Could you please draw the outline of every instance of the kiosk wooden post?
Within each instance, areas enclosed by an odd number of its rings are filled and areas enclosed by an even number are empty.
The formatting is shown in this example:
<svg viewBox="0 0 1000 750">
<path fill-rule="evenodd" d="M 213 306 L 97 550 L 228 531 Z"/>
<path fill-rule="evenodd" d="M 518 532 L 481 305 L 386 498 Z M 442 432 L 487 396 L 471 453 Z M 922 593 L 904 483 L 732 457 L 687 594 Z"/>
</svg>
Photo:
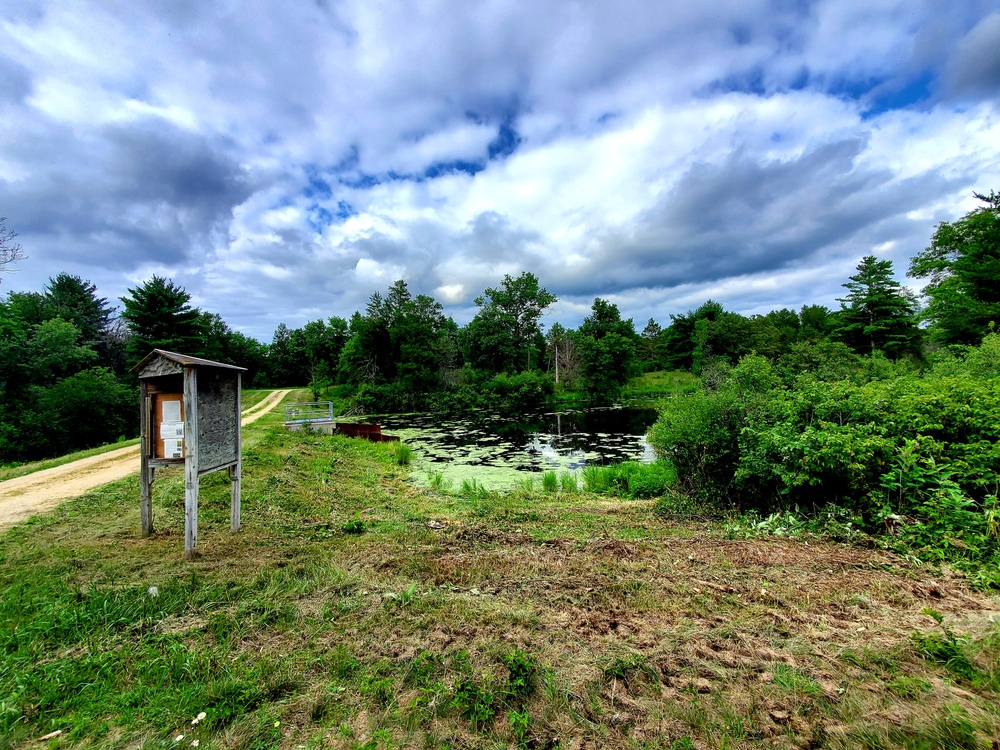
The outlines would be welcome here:
<svg viewBox="0 0 1000 750">
<path fill-rule="evenodd" d="M 245 368 L 159 349 L 155 349 L 132 370 L 139 373 L 141 442 L 140 459 L 140 512 L 142 537 L 153 534 L 152 489 L 156 468 L 183 464 L 185 469 L 185 559 L 192 559 L 197 555 L 199 478 L 205 474 L 226 468 L 232 481 L 231 502 L 231 531 L 236 532 L 240 526 L 241 480 L 241 443 L 240 426 L 241 374 Z"/>
<path fill-rule="evenodd" d="M 231 531 L 235 533 L 240 528 L 241 500 L 241 459 L 228 468 L 231 484 Z M 236 403 L 235 410 L 237 425 L 241 420 L 241 381 L 242 373 L 238 372 L 237 377 Z M 240 458 L 242 449 L 241 430 L 237 429 L 236 434 L 236 455 Z"/>
</svg>

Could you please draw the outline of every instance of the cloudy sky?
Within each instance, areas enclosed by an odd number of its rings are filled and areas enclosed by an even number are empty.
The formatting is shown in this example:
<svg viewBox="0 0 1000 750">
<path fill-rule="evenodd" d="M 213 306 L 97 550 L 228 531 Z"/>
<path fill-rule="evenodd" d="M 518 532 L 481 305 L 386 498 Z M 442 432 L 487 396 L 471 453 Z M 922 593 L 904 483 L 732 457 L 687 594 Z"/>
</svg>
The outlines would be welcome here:
<svg viewBox="0 0 1000 750">
<path fill-rule="evenodd" d="M 957 218 L 977 204 L 970 193 L 1000 189 L 1000 3 L 995 0 L 581 0 L 577 2 L 320 0 L 289 2 L 166 0 L 37 3 L 6 0 L 0 13 L 0 211 L 30 257 L 3 278 L 0 292 L 39 289 L 61 270 L 90 280 L 112 301 L 155 273 L 172 278 L 234 327 L 268 342 L 280 321 L 293 326 L 362 308 L 369 295 L 404 277 L 412 291 L 432 294 L 460 324 L 474 313 L 473 298 L 506 275 L 530 269 L 560 299 L 547 320 L 577 325 L 597 295 L 609 299 L 639 325 L 696 307 L 710 297 L 745 314 L 834 300 L 864 254 L 892 259 L 901 277 L 911 256 L 926 246 L 937 222 Z"/>
</svg>

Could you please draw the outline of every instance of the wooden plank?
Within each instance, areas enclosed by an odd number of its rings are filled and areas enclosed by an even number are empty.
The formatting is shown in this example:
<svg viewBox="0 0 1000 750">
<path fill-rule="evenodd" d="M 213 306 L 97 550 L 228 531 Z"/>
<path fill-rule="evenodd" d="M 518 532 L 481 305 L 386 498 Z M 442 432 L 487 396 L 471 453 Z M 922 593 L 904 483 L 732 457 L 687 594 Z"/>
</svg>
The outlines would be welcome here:
<svg viewBox="0 0 1000 750">
<path fill-rule="evenodd" d="M 199 468 L 202 473 L 209 469 L 219 468 L 232 464 L 237 460 L 236 448 L 240 422 L 239 415 L 235 413 L 233 407 L 238 398 L 239 372 L 229 371 L 208 371 L 202 370 L 199 377 L 198 402 Z"/>
<path fill-rule="evenodd" d="M 183 372 L 183 366 L 178 363 L 169 360 L 163 357 L 156 357 L 150 361 L 137 373 L 140 378 L 156 377 L 173 374 L 179 374 Z"/>
<path fill-rule="evenodd" d="M 152 502 L 151 498 L 153 470 L 149 465 L 150 452 L 149 448 L 150 408 L 150 398 L 146 381 L 140 380 L 140 502 L 141 534 L 142 538 L 147 538 L 153 533 Z"/>
<path fill-rule="evenodd" d="M 198 411 L 197 406 L 198 370 L 193 367 L 185 368 L 184 393 L 185 420 L 184 425 L 185 453 L 185 559 L 190 560 L 196 556 L 197 538 L 198 493 L 199 489 L 198 464 Z"/>
<path fill-rule="evenodd" d="M 231 532 L 235 533 L 239 530 L 241 521 L 241 480 L 242 458 L 241 415 L 241 373 L 238 372 L 236 382 L 235 407 L 234 413 L 235 427 L 235 443 L 236 465 L 229 470 L 232 485 L 231 490 Z"/>
</svg>

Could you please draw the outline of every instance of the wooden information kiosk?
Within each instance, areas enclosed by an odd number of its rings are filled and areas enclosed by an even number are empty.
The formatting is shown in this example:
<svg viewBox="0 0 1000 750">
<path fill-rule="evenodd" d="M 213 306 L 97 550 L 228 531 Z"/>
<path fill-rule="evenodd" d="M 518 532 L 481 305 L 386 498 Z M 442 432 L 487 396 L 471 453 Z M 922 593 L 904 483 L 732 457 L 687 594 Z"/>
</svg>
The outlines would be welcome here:
<svg viewBox="0 0 1000 750">
<path fill-rule="evenodd" d="M 238 531 L 240 524 L 241 440 L 240 428 L 241 374 L 245 368 L 155 348 L 133 368 L 140 380 L 141 488 L 140 504 L 142 536 L 147 538 L 153 531 L 152 506 L 152 488 L 156 468 L 184 464 L 185 471 L 185 559 L 192 559 L 196 554 L 199 477 L 226 468 L 232 481 L 231 504 L 231 531 Z"/>
</svg>

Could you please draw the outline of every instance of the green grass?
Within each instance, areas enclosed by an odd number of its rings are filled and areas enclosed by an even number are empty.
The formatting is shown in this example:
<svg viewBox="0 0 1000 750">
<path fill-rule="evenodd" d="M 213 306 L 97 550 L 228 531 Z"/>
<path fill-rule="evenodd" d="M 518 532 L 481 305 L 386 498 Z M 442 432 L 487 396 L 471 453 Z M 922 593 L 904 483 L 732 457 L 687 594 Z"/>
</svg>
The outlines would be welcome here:
<svg viewBox="0 0 1000 750">
<path fill-rule="evenodd" d="M 464 488 L 417 488 L 389 445 L 282 429 L 280 409 L 244 430 L 243 529 L 228 532 L 228 479 L 220 472 L 201 478 L 198 559 L 183 562 L 183 473 L 161 471 L 154 486 L 154 536 L 139 539 L 137 477 L 114 483 L 0 535 L 0 747 L 186 748 L 196 738 L 202 748 L 603 747 L 987 747 L 1000 730 L 996 677 L 1000 660 L 1000 629 L 987 621 L 996 601 L 888 553 L 823 541 L 728 539 L 723 526 L 660 519 L 652 501 L 568 488 L 561 478 L 552 492 L 539 482 L 502 495 L 471 479 Z M 923 613 L 924 598 L 934 585 L 946 591 L 939 623 Z M 58 729 L 63 732 L 48 745 L 35 740 Z M 641 474 L 618 470 L 629 481 Z"/>
<path fill-rule="evenodd" d="M 578 491 L 578 482 L 577 475 L 572 472 L 562 472 L 559 476 L 559 484 L 562 492 L 573 493 Z"/>
<path fill-rule="evenodd" d="M 241 392 L 241 410 L 246 411 L 262 401 L 276 389 L 243 389 Z"/>
<path fill-rule="evenodd" d="M 559 486 L 557 474 L 555 471 L 544 471 L 542 477 L 542 487 L 545 492 L 556 492 Z"/>
<path fill-rule="evenodd" d="M 397 464 L 401 466 L 407 466 L 411 461 L 413 452 L 409 445 L 402 441 L 393 442 L 394 457 Z"/>
<path fill-rule="evenodd" d="M 698 377 L 687 371 L 655 371 L 633 378 L 628 382 L 622 394 L 624 398 L 646 398 L 671 396 L 693 392 L 700 386 Z"/>
<path fill-rule="evenodd" d="M 590 465 L 583 469 L 583 485 L 589 492 L 632 498 L 652 498 L 665 495 L 676 482 L 676 473 L 670 463 L 659 461 L 647 464 L 631 461 L 617 464 L 603 465 Z"/>
</svg>

